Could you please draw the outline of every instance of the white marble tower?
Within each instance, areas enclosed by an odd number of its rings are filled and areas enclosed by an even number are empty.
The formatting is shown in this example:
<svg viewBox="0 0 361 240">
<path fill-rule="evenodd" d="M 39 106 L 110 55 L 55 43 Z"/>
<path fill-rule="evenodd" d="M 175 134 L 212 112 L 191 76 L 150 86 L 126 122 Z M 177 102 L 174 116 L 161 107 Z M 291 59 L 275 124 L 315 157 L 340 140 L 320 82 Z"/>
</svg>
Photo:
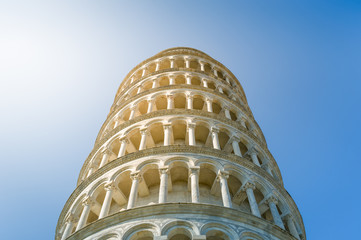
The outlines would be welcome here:
<svg viewBox="0 0 361 240">
<path fill-rule="evenodd" d="M 132 240 L 168 239 L 172 240 L 201 239 L 213 240 L 306 239 L 304 225 L 296 204 L 284 188 L 281 175 L 276 162 L 268 149 L 263 133 L 256 122 L 248 105 L 244 91 L 235 76 L 224 66 L 203 52 L 189 48 L 172 48 L 161 52 L 137 65 L 124 79 L 117 93 L 109 114 L 98 135 L 93 149 L 86 160 L 80 172 L 76 188 L 66 203 L 60 215 L 56 229 L 55 240 L 111 240 L 117 239 Z"/>
</svg>

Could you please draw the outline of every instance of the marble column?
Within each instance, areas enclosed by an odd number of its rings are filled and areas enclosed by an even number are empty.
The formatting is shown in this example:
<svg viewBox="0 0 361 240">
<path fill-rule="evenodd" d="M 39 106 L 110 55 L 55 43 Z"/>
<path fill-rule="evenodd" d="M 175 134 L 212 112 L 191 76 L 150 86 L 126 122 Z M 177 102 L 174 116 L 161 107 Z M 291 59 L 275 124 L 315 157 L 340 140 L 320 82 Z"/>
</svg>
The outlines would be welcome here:
<svg viewBox="0 0 361 240">
<path fill-rule="evenodd" d="M 111 154 L 112 154 L 111 150 L 106 147 L 102 150 L 101 154 L 102 152 L 102 158 L 99 168 L 103 167 L 108 161 Z"/>
<path fill-rule="evenodd" d="M 205 65 L 203 61 L 199 61 L 201 71 L 205 72 L 203 71 L 205 71 Z"/>
<path fill-rule="evenodd" d="M 255 165 L 260 166 L 260 165 L 257 155 L 257 150 L 253 147 L 251 147 L 248 151 L 248 153 L 251 157 L 252 160 Z"/>
<path fill-rule="evenodd" d="M 218 136 L 219 130 L 220 129 L 212 127 L 211 129 L 212 139 L 213 147 L 214 149 L 218 149 L 221 150 L 221 149 Z"/>
<path fill-rule="evenodd" d="M 261 217 L 258 206 L 257 202 L 255 198 L 253 190 L 255 189 L 255 185 L 249 182 L 248 182 L 241 188 L 246 192 L 250 206 L 252 214 L 258 217 Z"/>
<path fill-rule="evenodd" d="M 145 66 L 142 70 L 142 74 L 141 77 L 144 77 L 146 74 L 147 68 Z"/>
<path fill-rule="evenodd" d="M 241 151 L 239 147 L 240 138 L 236 136 L 233 136 L 231 140 L 232 141 L 232 145 L 233 149 L 235 155 L 242 157 L 242 155 Z"/>
<path fill-rule="evenodd" d="M 129 120 L 133 119 L 135 116 L 135 114 L 137 106 L 133 106 L 129 109 L 131 110 L 129 118 Z"/>
<path fill-rule="evenodd" d="M 276 225 L 283 229 L 285 229 L 284 225 L 279 213 L 276 205 L 278 202 L 278 201 L 274 196 L 270 196 L 267 200 L 267 202 L 269 206 L 274 222 Z"/>
<path fill-rule="evenodd" d="M 192 203 L 199 203 L 199 167 L 190 167 L 189 171 L 189 175 L 191 182 L 191 197 Z"/>
<path fill-rule="evenodd" d="M 157 79 L 153 79 L 152 86 L 152 88 L 154 88 L 158 87 L 158 80 Z"/>
<path fill-rule="evenodd" d="M 202 86 L 206 88 L 208 88 L 208 81 L 206 79 L 202 79 Z"/>
<path fill-rule="evenodd" d="M 170 75 L 169 78 L 169 84 L 171 85 L 175 85 L 175 77 L 172 75 Z"/>
<path fill-rule="evenodd" d="M 164 134 L 164 146 L 169 146 L 171 143 L 171 128 L 172 128 L 171 124 L 165 124 L 164 126 L 163 124 Z"/>
<path fill-rule="evenodd" d="M 167 168 L 161 168 L 159 169 L 160 177 L 160 181 L 159 198 L 159 203 L 165 203 L 167 201 L 168 185 L 168 177 L 169 169 Z"/>
<path fill-rule="evenodd" d="M 300 237 L 297 230 L 293 220 L 293 218 L 289 212 L 285 217 L 287 222 L 287 224 L 289 231 L 293 237 L 294 236 L 296 239 L 300 240 Z"/>
<path fill-rule="evenodd" d="M 240 122 L 243 127 L 247 129 L 246 122 L 246 118 L 242 116 L 240 118 Z"/>
<path fill-rule="evenodd" d="M 93 201 L 90 196 L 86 196 L 83 200 L 82 202 L 83 208 L 82 212 L 80 217 L 75 231 L 77 231 L 85 226 L 87 220 L 91 209 L 92 204 L 93 206 Z"/>
<path fill-rule="evenodd" d="M 61 240 L 65 240 L 72 232 L 73 227 L 74 225 L 75 219 L 73 215 L 74 214 L 70 214 L 67 218 L 65 228 L 63 233 L 62 236 Z"/>
<path fill-rule="evenodd" d="M 224 92 L 223 93 L 223 88 L 221 86 L 217 86 L 218 91 L 223 94 Z"/>
<path fill-rule="evenodd" d="M 191 85 L 191 76 L 189 75 L 184 76 L 186 77 L 186 84 Z"/>
<path fill-rule="evenodd" d="M 188 134 L 189 140 L 188 138 L 189 145 L 193 146 L 196 145 L 195 132 L 195 130 L 196 124 L 192 123 L 188 123 Z"/>
<path fill-rule="evenodd" d="M 185 68 L 190 68 L 190 59 L 186 57 L 184 60 L 185 60 Z"/>
<path fill-rule="evenodd" d="M 175 59 L 173 58 L 168 59 L 170 60 L 170 68 L 174 68 L 175 66 Z"/>
<path fill-rule="evenodd" d="M 125 135 L 124 137 L 120 138 L 120 148 L 118 154 L 118 158 L 124 156 L 126 151 L 126 147 L 129 142 L 129 141 Z"/>
<path fill-rule="evenodd" d="M 173 109 L 174 107 L 174 96 L 172 95 L 167 95 L 167 109 Z"/>
<path fill-rule="evenodd" d="M 208 98 L 206 98 L 207 111 L 209 112 L 213 112 L 212 103 L 212 99 Z"/>
<path fill-rule="evenodd" d="M 214 76 L 218 77 L 217 69 L 216 69 L 214 65 L 212 69 L 213 69 L 213 72 Z"/>
<path fill-rule="evenodd" d="M 160 63 L 160 62 L 158 59 L 156 62 L 156 66 L 155 71 L 159 71 Z"/>
<path fill-rule="evenodd" d="M 141 138 L 140 144 L 139 146 L 139 150 L 147 149 L 146 148 L 146 139 L 148 132 L 146 128 L 140 130 Z"/>
<path fill-rule="evenodd" d="M 138 88 L 137 93 L 137 94 L 141 93 L 143 87 L 142 86 L 141 84 Z"/>
<path fill-rule="evenodd" d="M 151 113 L 153 111 L 154 99 L 149 99 L 147 100 L 148 104 L 147 113 Z"/>
<path fill-rule="evenodd" d="M 116 188 L 114 182 L 109 182 L 105 184 L 104 187 L 106 191 L 105 197 L 103 202 L 102 206 L 98 219 L 100 219 L 107 216 L 109 212 L 112 199 L 112 196 L 113 192 Z"/>
<path fill-rule="evenodd" d="M 226 105 L 224 108 L 225 113 L 225 117 L 229 119 L 231 119 L 230 111 L 228 107 Z"/>
<path fill-rule="evenodd" d="M 222 199 L 224 207 L 228 207 L 231 208 L 232 206 L 231 196 L 230 195 L 228 186 L 227 181 L 227 180 L 229 176 L 228 172 L 223 171 L 219 171 L 217 177 L 217 181 L 221 182 L 220 183 Z"/>
<path fill-rule="evenodd" d="M 187 109 L 193 109 L 193 96 L 191 94 L 187 94 L 186 96 L 187 102 Z"/>
<path fill-rule="evenodd" d="M 142 177 L 140 173 L 138 172 L 136 172 L 131 174 L 132 184 L 129 197 L 127 209 L 133 208 L 135 205 L 138 193 L 138 187 L 140 180 L 141 182 Z"/>
</svg>

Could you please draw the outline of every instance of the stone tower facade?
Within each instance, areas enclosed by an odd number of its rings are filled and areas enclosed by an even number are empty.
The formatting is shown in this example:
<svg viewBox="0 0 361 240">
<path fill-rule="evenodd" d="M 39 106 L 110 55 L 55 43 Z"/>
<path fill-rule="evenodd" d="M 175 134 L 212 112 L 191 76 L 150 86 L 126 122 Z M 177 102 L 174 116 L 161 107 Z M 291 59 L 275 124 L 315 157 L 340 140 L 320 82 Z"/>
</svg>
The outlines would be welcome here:
<svg viewBox="0 0 361 240">
<path fill-rule="evenodd" d="M 306 239 L 302 218 L 294 201 L 284 188 L 280 171 L 268 148 L 262 132 L 255 120 L 248 105 L 244 91 L 236 78 L 226 67 L 203 52 L 189 48 L 173 48 L 161 52 L 139 64 L 126 76 L 118 90 L 109 114 L 98 135 L 93 149 L 86 160 L 80 172 L 76 189 L 65 204 L 58 221 L 55 240 L 94 240 L 113 240 L 117 239 L 132 240 L 168 239 L 173 240 L 193 239 L 226 240 L 239 239 L 243 240 Z"/>
</svg>

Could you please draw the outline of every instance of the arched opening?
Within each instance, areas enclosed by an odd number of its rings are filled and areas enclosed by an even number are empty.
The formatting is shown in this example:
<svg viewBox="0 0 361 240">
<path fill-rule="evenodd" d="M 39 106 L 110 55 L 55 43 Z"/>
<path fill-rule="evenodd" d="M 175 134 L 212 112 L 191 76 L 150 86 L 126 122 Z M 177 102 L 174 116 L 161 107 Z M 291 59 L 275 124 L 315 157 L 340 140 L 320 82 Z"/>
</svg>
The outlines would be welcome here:
<svg viewBox="0 0 361 240">
<path fill-rule="evenodd" d="M 157 123 L 150 125 L 148 128 L 148 130 L 150 134 L 151 139 L 153 142 L 154 146 L 163 146 L 164 144 L 164 135 L 163 124 L 161 123 Z"/>
<path fill-rule="evenodd" d="M 205 103 L 202 96 L 198 95 L 194 95 L 196 96 L 193 96 L 193 109 L 200 110 L 204 110 L 205 106 L 206 108 Z"/>
<path fill-rule="evenodd" d="M 221 112 L 222 108 L 217 102 L 213 102 L 212 105 L 213 113 L 219 114 Z"/>
<path fill-rule="evenodd" d="M 183 228 L 176 228 L 169 232 L 168 237 L 169 240 L 191 240 L 192 238 L 190 232 Z"/>
<path fill-rule="evenodd" d="M 217 89 L 216 88 L 216 87 L 213 81 L 208 81 L 208 88 L 212 89 L 213 90 Z"/>
<path fill-rule="evenodd" d="M 207 163 L 204 163 L 200 165 L 199 180 L 199 182 L 200 202 L 204 203 L 213 204 L 221 206 L 223 206 L 219 184 L 216 179 L 217 175 L 215 172 L 215 168 L 214 166 Z"/>
<path fill-rule="evenodd" d="M 121 211 L 127 209 L 127 204 L 129 197 L 132 181 L 130 177 L 130 171 L 127 171 L 123 172 L 115 179 L 116 185 L 119 190 L 113 192 L 113 199 L 116 199 L 118 207 L 113 209 L 112 213 L 113 212 Z"/>
<path fill-rule="evenodd" d="M 172 128 L 174 143 L 176 145 L 185 145 L 187 141 L 186 140 L 186 135 L 187 127 L 185 122 L 183 121 L 176 121 L 172 122 Z"/>
<path fill-rule="evenodd" d="M 211 229 L 213 230 L 209 230 L 206 235 L 206 239 L 209 240 L 230 240 L 230 237 L 229 239 L 228 235 L 221 231 L 217 229 Z"/>
<path fill-rule="evenodd" d="M 220 131 L 218 135 L 219 141 L 220 146 L 222 150 L 224 150 L 226 145 L 227 144 L 229 139 L 229 135 L 225 132 L 224 131 Z"/>
<path fill-rule="evenodd" d="M 165 95 L 160 95 L 162 96 L 157 96 L 156 100 L 155 98 L 155 103 L 157 110 L 167 109 L 167 99 Z"/>
<path fill-rule="evenodd" d="M 177 108 L 185 109 L 186 102 L 186 98 L 185 98 L 184 94 L 176 94 L 174 98 L 174 107 Z"/>
<path fill-rule="evenodd" d="M 188 190 L 188 166 L 183 162 L 175 162 L 171 164 L 170 173 L 170 177 L 172 185 L 172 191 L 168 193 L 168 202 L 190 202 L 190 193 Z"/>
<path fill-rule="evenodd" d="M 148 104 L 147 100 L 145 100 L 141 101 L 138 105 L 138 110 L 141 116 L 142 115 L 147 113 Z"/>
<path fill-rule="evenodd" d="M 191 80 L 191 84 L 194 85 L 199 85 L 197 86 L 201 85 L 201 79 L 199 77 L 195 76 L 196 77 L 192 77 Z"/>
<path fill-rule="evenodd" d="M 134 129 L 127 135 L 129 142 L 127 145 L 127 152 L 129 153 L 137 151 L 139 148 L 141 137 L 139 129 Z"/>
<path fill-rule="evenodd" d="M 159 70 L 168 69 L 170 68 L 170 60 L 166 58 L 162 59 L 161 60 L 159 66 Z"/>
<path fill-rule="evenodd" d="M 160 87 L 164 86 L 168 86 L 169 84 L 169 78 L 166 76 L 164 76 L 160 78 L 159 81 L 159 85 Z"/>
<path fill-rule="evenodd" d="M 183 58 L 176 58 L 175 61 L 176 67 L 179 68 L 184 68 L 185 66 L 185 62 Z"/>
<path fill-rule="evenodd" d="M 183 75 L 179 75 L 177 76 L 176 76 L 175 80 L 175 84 L 180 85 L 181 84 L 185 84 L 185 77 Z"/>
<path fill-rule="evenodd" d="M 146 91 L 152 88 L 152 81 L 145 81 L 147 82 L 143 83 L 143 91 Z"/>
<path fill-rule="evenodd" d="M 208 127 L 205 127 L 207 126 L 197 124 L 195 128 L 195 133 L 196 145 L 205 146 L 207 142 L 207 138 L 208 139 L 210 134 L 208 133 L 210 132 Z"/>
<path fill-rule="evenodd" d="M 190 68 L 194 69 L 195 70 L 199 70 L 200 68 L 200 66 L 197 59 L 193 59 L 191 60 L 190 61 Z"/>
</svg>

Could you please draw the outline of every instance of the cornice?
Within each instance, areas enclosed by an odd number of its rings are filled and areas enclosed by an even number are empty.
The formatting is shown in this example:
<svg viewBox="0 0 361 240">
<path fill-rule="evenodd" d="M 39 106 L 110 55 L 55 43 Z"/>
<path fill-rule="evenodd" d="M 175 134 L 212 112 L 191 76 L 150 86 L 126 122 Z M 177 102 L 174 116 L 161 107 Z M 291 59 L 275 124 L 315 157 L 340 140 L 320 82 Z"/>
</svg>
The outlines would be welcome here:
<svg viewBox="0 0 361 240">
<path fill-rule="evenodd" d="M 275 167 L 276 173 L 282 185 L 283 184 L 282 177 L 279 169 L 277 163 L 268 149 L 266 144 L 261 141 L 248 130 L 241 125 L 241 123 L 234 121 L 220 115 L 199 110 L 181 109 L 172 109 L 168 110 L 161 110 L 138 116 L 121 124 L 106 134 L 106 136 L 96 142 L 93 149 L 85 161 L 81 169 L 78 179 L 78 185 L 91 159 L 97 150 L 106 142 L 117 133 L 121 130 L 134 124 L 141 121 L 157 117 L 174 115 L 181 116 L 189 116 L 204 117 L 210 119 L 216 120 L 220 122 L 224 123 L 237 129 L 243 133 L 255 142 L 262 148 L 269 158 L 271 162 Z"/>
<path fill-rule="evenodd" d="M 119 97 L 127 90 L 138 83 L 144 80 L 145 79 L 153 77 L 159 74 L 178 72 L 196 73 L 199 74 L 203 75 L 218 81 L 225 85 L 229 84 L 227 83 L 225 83 L 225 81 L 219 77 L 218 77 L 211 73 L 207 73 L 207 72 L 194 69 L 190 68 L 167 68 L 169 69 L 164 69 L 157 71 L 151 73 L 146 75 L 145 76 L 140 78 L 135 81 L 130 85 L 126 86 L 121 92 L 117 92 L 114 102 L 114 103 L 118 101 Z M 242 92 L 240 93 L 244 95 L 240 97 L 245 97 L 244 93 Z M 232 89 L 232 88 L 233 87 L 228 85 L 228 87 Z M 245 101 L 246 106 L 247 105 L 247 101 Z"/>
<path fill-rule="evenodd" d="M 79 184 L 73 192 L 65 204 L 65 205 L 59 218 L 59 221 L 63 219 L 68 211 L 71 205 L 87 186 L 98 179 L 104 174 L 113 169 L 124 164 L 144 157 L 153 156 L 160 154 L 182 153 L 189 154 L 189 153 L 201 155 L 205 157 L 213 157 L 225 160 L 239 165 L 261 176 L 283 195 L 284 199 L 286 199 L 288 206 L 290 206 L 291 211 L 302 223 L 302 218 L 294 201 L 287 191 L 284 189 L 283 185 L 279 183 L 269 175 L 263 169 L 241 157 L 228 153 L 227 155 L 224 151 L 215 149 L 183 145 L 173 145 L 169 146 L 164 146 L 147 149 L 128 154 L 120 158 L 118 158 L 103 166 Z"/>
<path fill-rule="evenodd" d="M 225 66 L 221 63 L 214 59 L 208 55 L 198 50 L 190 48 L 178 47 L 176 48 L 172 48 L 162 51 L 155 55 L 143 61 L 133 68 L 126 76 L 123 80 L 119 87 L 117 91 L 116 97 L 117 97 L 120 90 L 125 82 L 136 70 L 140 68 L 148 62 L 152 61 L 158 58 L 176 54 L 189 54 L 194 56 L 201 57 L 224 69 L 235 81 L 239 86 L 241 91 L 245 98 L 246 102 L 247 102 L 246 96 L 244 91 L 240 83 L 233 73 Z"/>
<path fill-rule="evenodd" d="M 144 157 L 162 154 L 179 153 L 189 153 L 198 154 L 207 157 L 213 157 L 223 159 L 227 161 L 235 163 L 246 168 L 262 177 L 275 187 L 284 198 L 290 208 L 291 213 L 299 219 L 303 227 L 303 221 L 296 204 L 292 198 L 282 185 L 277 182 L 261 168 L 242 158 L 232 154 L 225 154 L 222 150 L 182 145 L 173 145 L 171 146 L 165 146 L 152 148 L 128 154 L 120 158 L 114 160 L 99 169 L 78 185 L 65 204 L 58 220 L 57 229 L 59 228 L 60 223 L 62 223 L 65 216 L 69 210 L 72 204 L 85 188 L 93 182 L 109 171 L 124 164 Z"/>
<path fill-rule="evenodd" d="M 260 229 L 280 239 L 285 239 L 296 240 L 291 234 L 268 221 L 237 210 L 210 204 L 180 203 L 166 203 L 164 204 L 154 204 L 156 205 L 138 207 L 122 211 L 93 222 L 72 234 L 67 240 L 73 240 L 84 239 L 102 230 L 106 227 L 111 227 L 123 223 L 138 219 L 138 217 L 147 218 L 162 217 L 166 212 L 167 216 L 176 215 L 180 213 L 198 217 L 205 216 L 216 217 L 220 219 L 228 220 L 228 219 Z"/>
<path fill-rule="evenodd" d="M 161 87 L 153 88 L 135 95 L 125 101 L 124 101 L 109 113 L 106 120 L 105 121 L 102 126 L 97 137 L 96 142 L 100 140 L 100 136 L 102 135 L 103 130 L 108 123 L 109 119 L 113 118 L 116 113 L 123 107 L 128 105 L 139 98 L 152 93 L 167 90 L 179 89 L 192 90 L 192 89 L 197 90 L 215 95 L 218 97 L 223 99 L 224 101 L 229 102 L 236 106 L 247 116 L 249 120 L 251 120 L 254 125 L 259 129 L 261 134 L 262 140 L 266 146 L 267 146 L 265 138 L 262 131 L 253 116 L 253 115 L 250 110 L 242 105 L 238 102 L 233 100 L 222 94 L 216 91 L 199 86 L 193 85 L 188 85 L 185 84 L 181 85 L 170 85 Z M 185 110 L 187 109 L 183 109 L 181 110 Z"/>
</svg>

